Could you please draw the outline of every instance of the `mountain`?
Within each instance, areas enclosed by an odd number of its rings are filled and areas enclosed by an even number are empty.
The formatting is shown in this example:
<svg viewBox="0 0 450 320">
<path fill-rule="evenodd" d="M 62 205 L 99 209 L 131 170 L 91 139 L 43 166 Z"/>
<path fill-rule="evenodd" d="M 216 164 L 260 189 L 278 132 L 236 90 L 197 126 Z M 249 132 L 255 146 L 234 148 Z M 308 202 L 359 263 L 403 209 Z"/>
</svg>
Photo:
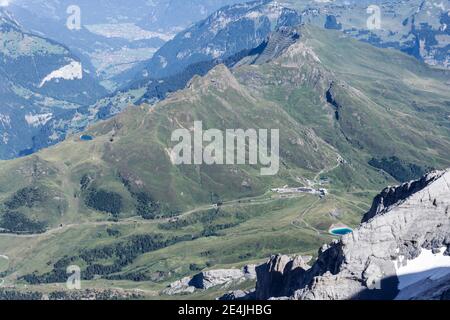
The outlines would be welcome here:
<svg viewBox="0 0 450 320">
<path fill-rule="evenodd" d="M 448 210 L 450 202 L 450 171 L 436 171 L 421 178 L 396 187 L 390 187 L 382 191 L 375 199 L 371 208 L 365 215 L 359 228 L 329 245 L 321 248 L 316 262 L 310 268 L 300 256 L 294 259 L 286 256 L 274 256 L 266 263 L 256 268 L 258 278 L 256 291 L 249 296 L 257 299 L 284 298 L 312 300 L 363 299 L 433 300 L 446 299 L 450 290 L 450 270 L 449 215 Z"/>
<path fill-rule="evenodd" d="M 192 64 L 219 58 L 224 59 L 241 51 L 255 48 L 263 42 L 271 31 L 281 26 L 292 26 L 300 23 L 300 18 L 294 10 L 289 9 L 278 3 L 268 0 L 259 0 L 246 3 L 227 6 L 215 12 L 207 18 L 180 33 L 172 40 L 168 42 L 156 52 L 152 59 L 130 71 L 129 75 L 138 74 L 137 80 L 133 77 L 134 82 L 147 78 L 161 78 L 175 75 Z"/>
<path fill-rule="evenodd" d="M 346 1 L 323 2 L 309 1 L 300 1 L 279 3 L 268 1 L 262 1 L 226 7 L 219 10 L 206 19 L 183 31 L 161 48 L 152 60 L 138 66 L 127 73 L 120 75 L 121 79 L 116 81 L 129 83 L 116 93 L 91 106 L 88 113 L 84 117 L 90 121 L 81 121 L 83 126 L 97 119 L 105 119 L 120 112 L 129 104 L 154 103 L 164 98 L 169 94 L 183 88 L 194 75 L 203 75 L 217 64 L 232 65 L 252 48 L 264 45 L 270 30 L 286 25 L 296 24 L 302 22 L 336 30 L 336 25 L 343 33 L 379 47 L 393 48 L 409 54 L 429 64 L 445 67 L 448 56 L 447 30 L 445 21 L 448 12 L 445 7 L 415 0 L 405 1 L 350 2 Z M 367 23 L 368 15 L 367 10 L 368 5 L 379 5 L 382 15 L 382 30 L 369 30 Z M 279 19 L 276 25 L 272 22 L 270 29 L 267 21 Z M 258 30 L 254 31 L 247 24 L 255 25 Z M 254 19 L 266 22 L 256 24 Z M 378 163 L 379 166 L 386 167 L 386 163 Z M 395 162 L 399 159 L 389 159 L 388 162 Z M 335 26 L 330 22 L 334 20 Z"/>
<path fill-rule="evenodd" d="M 278 24 L 289 25 L 301 21 L 328 28 L 338 28 L 346 34 L 380 47 L 388 47 L 398 49 L 432 65 L 446 66 L 448 59 L 448 8 L 434 2 L 413 0 L 405 1 L 336 1 L 332 2 L 300 1 L 285 1 L 281 6 L 278 2 L 263 1 L 226 7 L 216 12 L 203 21 L 180 33 L 175 39 L 159 50 L 162 59 L 155 57 L 148 63 L 147 58 L 184 26 L 196 19 L 188 17 L 192 14 L 177 2 L 146 2 L 131 8 L 124 7 L 120 1 L 103 3 L 94 2 L 80 3 L 83 10 L 83 28 L 75 32 L 62 27 L 69 3 L 59 2 L 43 4 L 41 0 L 30 2 L 15 1 L 10 7 L 28 27 L 65 43 L 80 56 L 84 66 L 103 80 L 102 84 L 110 90 L 125 84 L 122 89 L 89 107 L 89 111 L 73 114 L 74 121 L 68 125 L 70 114 L 64 121 L 68 131 L 82 129 L 93 120 L 107 118 L 119 112 L 129 104 L 158 101 L 168 93 L 181 89 L 194 74 L 203 75 L 211 66 L 237 52 L 255 47 L 263 42 L 271 28 L 266 28 L 268 21 L 277 19 L 281 13 Z M 381 30 L 368 30 L 367 19 L 370 14 L 366 12 L 369 5 L 376 5 L 380 7 L 383 21 Z M 188 4 L 198 6 L 201 15 L 207 15 L 209 11 L 228 3 L 203 1 Z M 160 15 L 177 17 L 181 27 L 156 29 L 158 24 L 171 24 L 172 19 L 160 19 Z M 243 33 L 241 28 L 255 17 L 265 23 L 258 23 L 254 33 L 250 27 L 245 27 L 250 33 Z M 162 69 L 161 61 L 168 60 L 168 66 Z M 150 11 L 151 19 L 143 18 Z M 224 43 L 231 47 L 224 51 Z M 47 17 L 36 21 L 36 16 Z M 170 29 L 171 35 L 163 36 Z M 197 35 L 190 38 L 183 35 Z M 39 16 L 30 12 L 40 12 Z M 188 52 L 196 54 L 184 56 Z M 101 12 L 94 15 L 90 12 Z"/>
<path fill-rule="evenodd" d="M 275 2 L 267 1 L 252 2 L 244 5 L 234 5 L 223 8 L 211 15 L 206 19 L 183 31 L 174 39 L 161 48 L 159 52 L 168 62 L 162 66 L 159 58 L 154 57 L 151 61 L 139 65 L 127 72 L 123 73 L 115 81 L 119 83 L 128 83 L 119 90 L 79 112 L 68 115 L 64 121 L 65 129 L 57 128 L 58 131 L 76 132 L 85 129 L 87 125 L 110 117 L 119 113 L 130 104 L 153 103 L 165 98 L 169 94 L 184 88 L 191 78 L 196 75 L 204 75 L 217 64 L 223 63 L 228 66 L 232 66 L 256 46 L 263 47 L 271 30 L 287 25 L 296 24 L 300 21 L 310 24 L 333 29 L 332 21 L 347 35 L 380 47 L 396 48 L 430 64 L 445 66 L 445 59 L 448 59 L 448 51 L 445 42 L 445 23 L 442 19 L 445 15 L 445 8 L 433 6 L 433 10 L 428 10 L 430 5 L 417 3 L 411 0 L 407 2 L 388 2 L 380 1 L 376 3 L 382 10 L 383 27 L 388 29 L 376 30 L 367 30 L 367 7 L 371 4 L 364 2 L 344 2 L 318 3 L 314 1 L 285 2 L 281 5 Z M 417 18 L 426 11 L 429 23 L 437 28 L 434 33 L 430 28 L 428 44 L 432 43 L 432 47 L 422 45 L 422 54 L 427 47 L 435 56 L 440 56 L 441 60 L 433 62 L 417 53 L 416 46 L 422 33 L 421 28 L 426 26 L 423 21 Z M 404 170 L 395 175 L 410 178 L 422 172 L 416 167 L 403 163 Z M 397 158 L 389 159 L 373 159 L 372 164 L 385 169 L 395 162 L 402 162 Z M 408 19 L 415 22 L 408 28 L 402 24 Z M 221 48 L 219 56 L 211 51 L 212 47 Z M 50 132 L 55 131 L 51 122 L 45 130 Z M 251 31 L 253 27 L 248 27 L 247 23 L 256 26 L 255 32 Z M 188 51 L 196 54 L 189 55 L 179 54 Z M 416 18 L 407 18 L 414 13 Z M 256 19 L 265 23 L 255 23 Z M 184 37 L 193 33 L 194 37 Z"/>
<path fill-rule="evenodd" d="M 168 42 L 158 51 L 158 55 L 163 56 L 170 60 L 164 68 L 160 65 L 159 58 L 154 58 L 143 65 L 138 65 L 130 71 L 120 75 L 116 82 L 125 82 L 129 83 L 116 92 L 101 99 L 81 112 L 74 114 L 68 130 L 73 132 L 83 130 L 89 125 L 97 121 L 107 119 L 121 112 L 130 105 L 138 105 L 144 103 L 153 104 L 164 99 L 167 95 L 184 88 L 195 75 L 203 76 L 216 65 L 223 64 L 231 67 L 256 47 L 263 48 L 271 31 L 277 28 L 299 24 L 300 18 L 293 10 L 285 8 L 278 4 L 266 0 L 224 7 L 207 18 L 177 35 L 174 39 Z M 185 56 L 181 59 L 173 57 L 174 53 L 182 50 L 191 50 L 194 54 Z M 221 48 L 223 52 L 218 55 L 211 52 L 210 47 Z M 194 34 L 194 36 L 187 38 L 185 34 Z M 48 131 L 55 130 L 48 127 Z M 214 34 L 210 31 L 215 28 Z"/>
<path fill-rule="evenodd" d="M 24 158 L 0 162 L 0 253 L 9 257 L 12 262 L 5 281 L 18 291 L 42 289 L 66 281 L 66 268 L 70 265 L 79 265 L 85 285 L 91 288 L 104 288 L 114 282 L 114 287 L 137 288 L 162 296 L 170 283 L 203 270 L 220 269 L 258 263 L 274 252 L 313 256 L 316 247 L 333 239 L 329 231 L 333 225 L 356 226 L 362 215 L 369 210 L 375 190 L 412 176 L 418 177 L 431 168 L 439 169 L 450 167 L 448 156 L 450 148 L 449 72 L 432 68 L 401 52 L 377 48 L 344 36 L 339 31 L 321 30 L 309 25 L 295 28 L 279 28 L 259 50 L 253 50 L 232 66 L 218 65 L 202 77 L 194 77 L 185 89 L 176 92 L 154 106 L 132 107 L 112 118 L 94 125 L 81 135 L 71 136 L 62 143 Z M 172 133 L 178 129 L 192 130 L 195 121 L 202 121 L 204 129 L 279 129 L 279 171 L 273 176 L 261 176 L 262 165 L 174 165 Z M 216 297 L 224 293 L 224 288 L 212 288 L 206 292 L 193 292 L 191 297 Z M 437 211 L 442 209 L 441 200 L 436 198 Z M 255 286 L 251 279 L 241 286 Z M 284 193 L 286 185 L 294 189 Z"/>
<path fill-rule="evenodd" d="M 150 78 L 164 78 L 182 72 L 189 64 L 220 58 L 225 58 L 242 50 L 253 48 L 261 44 L 269 32 L 278 26 L 297 24 L 301 22 L 332 29 L 337 29 L 359 40 L 368 42 L 375 46 L 400 50 L 434 66 L 449 67 L 449 53 L 450 44 L 448 37 L 450 30 L 447 26 L 449 22 L 449 10 L 443 2 L 439 4 L 434 1 L 418 0 L 337 1 L 323 2 L 309 0 L 280 2 L 267 0 L 263 0 L 228 6 L 217 11 L 206 19 L 179 33 L 173 40 L 168 42 L 156 52 L 150 61 L 138 65 L 125 74 L 119 76 L 121 82 L 128 83 L 137 76 L 138 82 Z M 373 12 L 368 12 L 368 6 L 376 6 L 380 11 L 380 27 L 374 27 L 368 22 Z"/>
<path fill-rule="evenodd" d="M 30 2 L 14 1 L 8 8 L 28 27 L 41 34 L 63 42 L 80 57 L 79 60 L 86 72 L 99 78 L 103 86 L 111 90 L 123 80 L 111 81 L 113 75 L 120 74 L 138 61 L 132 58 L 130 62 L 126 56 L 135 57 L 133 52 L 138 53 L 140 59 L 150 56 L 144 53 L 146 45 L 154 46 L 152 41 L 160 34 L 162 40 L 167 41 L 171 36 L 167 37 L 162 33 L 180 29 L 166 29 L 155 32 L 135 29 L 145 27 L 155 31 L 149 25 L 144 26 L 143 19 L 151 10 L 151 15 L 178 12 L 186 18 L 173 20 L 182 25 L 189 15 L 192 19 L 196 15 L 180 9 L 177 2 L 155 2 L 150 7 L 148 2 L 142 3 L 139 11 L 133 8 L 125 9 L 122 2 L 85 2 L 78 4 L 82 10 L 82 27 L 79 31 L 61 27 L 66 21 L 68 2 L 56 2 L 44 3 L 37 0 Z M 183 88 L 195 74 L 203 75 L 215 65 L 222 63 L 222 58 L 212 61 L 204 61 L 191 65 L 187 61 L 181 73 L 160 79 L 134 80 L 133 85 L 109 95 L 101 88 L 97 88 L 97 97 L 102 98 L 94 102 L 92 100 L 55 116 L 49 121 L 41 121 L 38 131 L 31 134 L 33 143 L 19 144 L 16 151 L 7 156 L 8 158 L 31 153 L 63 140 L 68 134 L 85 129 L 88 125 L 100 120 L 106 119 L 120 112 L 129 105 L 145 102 L 153 103 L 164 98 L 166 94 Z M 201 7 L 205 16 L 210 10 L 231 1 L 200 1 L 195 4 Z M 270 29 L 246 46 L 252 48 L 267 36 Z M 240 38 L 233 39 L 233 34 L 229 34 L 230 39 L 220 39 L 240 45 Z M 99 15 L 84 14 L 87 12 L 102 12 Z M 255 14 L 263 9 L 259 6 L 255 6 Z M 157 21 L 153 18 L 153 27 L 156 28 Z M 121 20 L 116 22 L 116 15 L 121 16 Z M 121 26 L 126 26 L 126 30 L 121 33 Z M 129 25 L 136 22 L 135 28 Z M 149 10 L 141 8 L 146 6 Z M 115 33 L 109 34 L 102 31 Z M 161 46 L 161 41 L 156 47 Z M 128 12 L 127 16 L 122 14 Z"/>
<path fill-rule="evenodd" d="M 220 7 L 237 2 L 236 0 L 196 0 L 186 1 L 136 0 L 131 7 L 126 1 L 119 0 L 109 1 L 77 1 L 76 6 L 80 11 L 80 28 L 72 30 L 66 26 L 68 20 L 77 10 L 73 11 L 73 1 L 39 0 L 15 0 L 7 7 L 26 28 L 47 38 L 51 38 L 65 45 L 78 55 L 91 72 L 96 73 L 101 79 L 104 86 L 112 91 L 122 83 L 115 83 L 112 78 L 141 62 L 150 59 L 154 52 L 177 33 Z"/>
<path fill-rule="evenodd" d="M 448 53 L 450 49 L 450 31 L 448 27 L 450 20 L 450 6 L 447 1 L 421 0 L 392 0 L 356 1 L 338 0 L 329 2 L 309 1 L 286 1 L 302 15 L 304 22 L 332 29 L 337 29 L 360 40 L 368 42 L 379 47 L 393 48 L 409 54 L 433 66 L 450 68 L 450 58 Z M 379 24 L 371 22 L 370 18 L 376 18 L 379 9 Z"/>
<path fill-rule="evenodd" d="M 83 66 L 82 62 L 65 47 L 51 40 L 26 32 L 10 14 L 5 11 L 0 11 L 0 75 L 1 83 L 0 110 L 2 126 L 0 128 L 1 141 L 0 154 L 1 159 L 11 158 L 29 152 L 33 147 L 33 137 L 39 134 L 44 125 L 71 109 L 76 109 L 83 105 L 92 103 L 105 93 L 103 89 Z M 50 142 L 60 140 L 59 134 L 53 132 L 48 132 L 45 137 Z"/>
</svg>

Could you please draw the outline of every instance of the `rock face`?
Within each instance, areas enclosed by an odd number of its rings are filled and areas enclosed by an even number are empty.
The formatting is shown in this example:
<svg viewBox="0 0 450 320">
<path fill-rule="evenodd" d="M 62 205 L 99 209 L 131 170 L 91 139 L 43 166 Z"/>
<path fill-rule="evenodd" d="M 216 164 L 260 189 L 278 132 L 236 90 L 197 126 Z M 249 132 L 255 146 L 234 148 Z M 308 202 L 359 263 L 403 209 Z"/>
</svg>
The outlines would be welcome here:
<svg viewBox="0 0 450 320">
<path fill-rule="evenodd" d="M 173 283 L 162 293 L 172 295 L 186 293 L 192 293 L 196 290 L 206 290 L 218 286 L 227 286 L 233 283 L 239 283 L 247 280 L 256 279 L 256 274 L 255 265 L 248 265 L 241 269 L 223 269 L 204 271 L 192 277 L 193 278 L 187 277 Z M 242 297 L 244 294 L 240 294 Z"/>
<path fill-rule="evenodd" d="M 309 267 L 302 257 L 298 256 L 293 259 L 287 256 L 277 255 L 271 257 L 269 261 L 265 264 L 261 265 L 256 268 L 257 278 L 258 280 L 255 295 L 256 293 L 256 299 L 260 300 L 264 300 L 274 297 L 288 296 L 293 293 L 290 292 L 291 288 L 299 288 L 302 284 L 302 279 Z"/>
<path fill-rule="evenodd" d="M 189 283 L 189 285 L 194 287 L 198 289 L 202 289 L 206 290 L 219 285 L 225 285 L 234 281 L 238 281 L 246 279 L 256 279 L 255 266 L 247 267 L 241 270 L 239 269 L 226 269 L 214 270 L 202 272 L 193 277 Z"/>
<path fill-rule="evenodd" d="M 450 170 L 430 173 L 419 180 L 407 183 L 400 186 L 387 188 L 375 198 L 372 208 L 364 217 L 361 226 L 351 234 L 345 236 L 328 246 L 321 248 L 318 259 L 311 268 L 305 267 L 301 261 L 284 256 L 274 256 L 264 265 L 257 267 L 257 285 L 255 294 L 258 299 L 263 299 L 287 297 L 291 299 L 312 300 L 358 299 L 391 299 L 404 297 L 408 299 L 434 299 L 447 298 L 450 287 L 450 267 L 439 270 L 439 277 L 418 278 L 417 282 L 399 292 L 398 286 L 402 276 L 397 276 L 397 271 L 401 261 L 405 265 L 417 258 L 425 249 L 436 253 L 442 250 L 446 256 L 450 255 Z"/>
</svg>

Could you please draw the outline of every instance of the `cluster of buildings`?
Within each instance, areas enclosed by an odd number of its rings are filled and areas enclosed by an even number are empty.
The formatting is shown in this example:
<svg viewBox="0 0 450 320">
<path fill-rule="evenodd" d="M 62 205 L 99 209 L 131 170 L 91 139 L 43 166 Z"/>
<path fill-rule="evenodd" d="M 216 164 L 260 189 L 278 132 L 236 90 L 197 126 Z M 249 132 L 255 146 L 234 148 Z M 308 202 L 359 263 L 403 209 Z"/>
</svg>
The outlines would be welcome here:
<svg viewBox="0 0 450 320">
<path fill-rule="evenodd" d="M 290 187 L 284 186 L 286 187 L 271 189 L 272 193 L 273 192 L 281 194 L 289 194 L 302 193 L 315 194 L 321 196 L 319 197 L 324 197 L 328 194 L 328 190 L 324 188 L 314 189 L 315 188 L 301 187 Z"/>
</svg>

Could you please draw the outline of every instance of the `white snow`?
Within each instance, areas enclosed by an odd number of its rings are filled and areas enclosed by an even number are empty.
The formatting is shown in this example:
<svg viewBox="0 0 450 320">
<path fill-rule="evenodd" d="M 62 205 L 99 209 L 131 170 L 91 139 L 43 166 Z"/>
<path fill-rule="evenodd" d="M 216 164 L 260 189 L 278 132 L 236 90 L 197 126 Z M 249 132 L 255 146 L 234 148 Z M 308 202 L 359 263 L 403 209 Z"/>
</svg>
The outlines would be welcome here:
<svg viewBox="0 0 450 320">
<path fill-rule="evenodd" d="M 76 61 L 72 61 L 71 63 L 59 69 L 52 72 L 45 77 L 41 82 L 39 86 L 39 88 L 43 87 L 45 83 L 50 81 L 54 79 L 60 79 L 69 80 L 82 79 L 83 75 L 83 71 L 81 62 Z"/>
<path fill-rule="evenodd" d="M 0 115 L 0 124 L 1 124 L 3 128 L 7 128 L 5 127 L 11 128 L 11 120 L 9 115 L 1 114 Z"/>
<path fill-rule="evenodd" d="M 202 52 L 214 58 L 219 58 L 222 54 L 226 53 L 222 50 L 220 50 L 216 48 L 210 47 L 208 46 L 206 49 L 202 50 Z"/>
<path fill-rule="evenodd" d="M 4 145 L 8 144 L 9 140 L 9 134 L 6 132 L 2 134 L 1 133 L 0 138 L 3 142 L 3 144 L 6 144 Z"/>
<path fill-rule="evenodd" d="M 25 119 L 27 123 L 31 126 L 36 127 L 44 125 L 53 117 L 52 113 L 47 113 L 43 114 L 38 114 L 34 115 L 30 114 L 25 115 Z"/>
<path fill-rule="evenodd" d="M 161 56 L 159 56 L 160 63 L 163 69 L 167 67 L 168 63 L 165 57 Z"/>
<path fill-rule="evenodd" d="M 438 280 L 449 274 L 450 274 L 450 256 L 443 256 L 447 248 L 443 247 L 438 254 L 433 254 L 431 250 L 427 250 L 423 249 L 420 255 L 415 259 L 406 261 L 406 264 L 399 266 L 396 262 L 395 266 L 397 275 L 399 282 L 398 289 L 401 290 L 413 284 L 427 279 L 434 280 Z"/>
<path fill-rule="evenodd" d="M 251 19 L 255 20 L 259 18 L 263 15 L 262 13 L 257 11 L 255 11 L 247 13 L 245 17 Z"/>
<path fill-rule="evenodd" d="M 181 60 L 182 59 L 183 59 L 191 54 L 190 50 L 184 50 L 186 51 L 179 52 L 177 55 L 177 59 Z"/>
</svg>

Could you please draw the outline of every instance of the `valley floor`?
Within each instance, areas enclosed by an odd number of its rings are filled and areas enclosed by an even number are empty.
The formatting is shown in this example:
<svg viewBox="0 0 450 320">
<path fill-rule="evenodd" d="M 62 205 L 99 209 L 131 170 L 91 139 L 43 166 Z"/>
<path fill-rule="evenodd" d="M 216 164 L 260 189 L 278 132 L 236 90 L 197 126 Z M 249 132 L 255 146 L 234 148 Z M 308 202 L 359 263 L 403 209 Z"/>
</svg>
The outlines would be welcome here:
<svg viewBox="0 0 450 320">
<path fill-rule="evenodd" d="M 204 205 L 183 213 L 177 217 L 153 220 L 145 220 L 139 217 L 126 218 L 117 222 L 106 221 L 73 223 L 49 230 L 43 234 L 29 235 L 17 235 L 1 234 L 0 252 L 10 258 L 10 271 L 14 270 L 5 280 L 3 289 L 21 292 L 38 292 L 46 294 L 57 291 L 73 294 L 66 290 L 65 282 L 31 285 L 20 278 L 24 275 L 31 273 L 44 274 L 52 270 L 51 265 L 55 263 L 55 257 L 67 257 L 80 248 L 86 249 L 106 245 L 134 235 L 166 233 L 175 236 L 194 235 L 205 229 L 205 220 L 209 226 L 221 226 L 212 235 L 208 234 L 172 244 L 158 250 L 145 252 L 124 268 L 115 280 L 98 279 L 82 280 L 82 291 L 89 289 L 101 292 L 105 290 L 115 290 L 124 297 L 129 294 L 145 299 L 185 299 L 213 299 L 232 289 L 248 289 L 254 287 L 254 280 L 229 286 L 213 288 L 205 291 L 199 290 L 188 296 L 182 295 L 166 296 L 161 293 L 170 283 L 186 276 L 191 276 L 205 269 L 226 269 L 264 262 L 272 254 L 278 252 L 315 256 L 317 247 L 324 243 L 330 242 L 333 237 L 327 232 L 331 224 L 342 223 L 352 226 L 357 225 L 362 214 L 369 208 L 371 196 L 349 193 L 344 197 L 337 192 L 333 192 L 324 198 L 309 194 L 297 194 L 281 195 L 271 192 L 262 196 L 229 201 L 219 205 Z M 131 276 L 146 275 L 142 281 L 134 281 L 127 278 Z M 110 237 L 110 230 L 118 231 L 121 235 Z M 111 263 L 111 259 L 106 258 L 103 263 Z M 189 225 L 184 225 L 182 221 L 189 221 Z M 246 216 L 237 220 L 237 215 Z M 223 224 L 225 218 L 228 225 Z"/>
</svg>

